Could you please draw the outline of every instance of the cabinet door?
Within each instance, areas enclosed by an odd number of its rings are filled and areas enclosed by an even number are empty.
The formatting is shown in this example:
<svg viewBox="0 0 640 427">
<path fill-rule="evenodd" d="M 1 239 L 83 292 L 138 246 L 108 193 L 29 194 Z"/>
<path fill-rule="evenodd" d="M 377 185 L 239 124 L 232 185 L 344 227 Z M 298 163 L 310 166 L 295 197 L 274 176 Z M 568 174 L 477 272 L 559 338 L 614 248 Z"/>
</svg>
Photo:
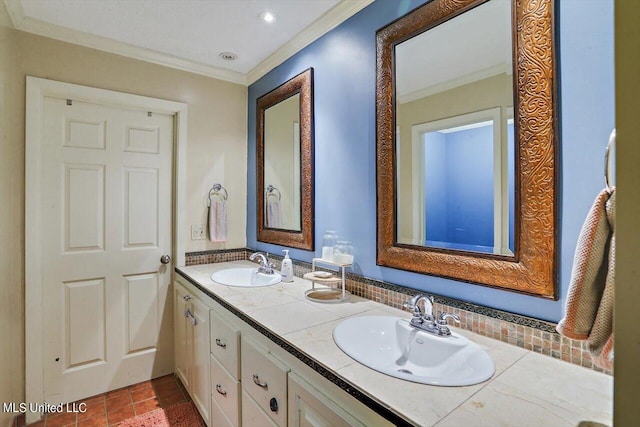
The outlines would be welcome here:
<svg viewBox="0 0 640 427">
<path fill-rule="evenodd" d="M 288 380 L 288 423 L 289 427 L 333 427 L 364 426 L 336 404 L 299 377 L 293 373 L 289 373 Z"/>
<path fill-rule="evenodd" d="M 252 427 L 256 426 L 265 427 L 279 427 L 260 407 L 249 395 L 246 391 L 242 390 L 242 423 L 243 427 Z M 284 427 L 287 425 L 285 424 L 280 427 Z"/>
<path fill-rule="evenodd" d="M 192 324 L 193 335 L 191 375 L 191 385 L 190 389 L 192 398 L 199 410 L 205 422 L 209 423 L 210 398 L 211 394 L 210 385 L 210 376 L 209 369 L 210 365 L 209 324 L 209 307 L 197 298 L 191 299 L 191 313 L 194 320 Z"/>
<path fill-rule="evenodd" d="M 185 314 L 189 306 L 188 299 L 191 297 L 185 288 L 177 282 L 174 282 L 174 335 L 175 371 L 186 389 L 190 390 L 190 374 L 189 370 L 191 355 L 192 327 L 190 321 L 186 318 Z"/>
</svg>

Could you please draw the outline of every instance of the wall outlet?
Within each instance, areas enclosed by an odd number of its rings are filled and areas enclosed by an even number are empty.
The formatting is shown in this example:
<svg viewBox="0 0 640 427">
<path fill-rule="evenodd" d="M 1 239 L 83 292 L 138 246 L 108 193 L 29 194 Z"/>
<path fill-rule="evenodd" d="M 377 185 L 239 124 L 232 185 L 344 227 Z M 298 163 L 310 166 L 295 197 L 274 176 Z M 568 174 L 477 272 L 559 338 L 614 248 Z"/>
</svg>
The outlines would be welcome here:
<svg viewBox="0 0 640 427">
<path fill-rule="evenodd" d="M 193 224 L 191 227 L 191 239 L 194 240 L 202 240 L 206 239 L 206 224 Z"/>
</svg>

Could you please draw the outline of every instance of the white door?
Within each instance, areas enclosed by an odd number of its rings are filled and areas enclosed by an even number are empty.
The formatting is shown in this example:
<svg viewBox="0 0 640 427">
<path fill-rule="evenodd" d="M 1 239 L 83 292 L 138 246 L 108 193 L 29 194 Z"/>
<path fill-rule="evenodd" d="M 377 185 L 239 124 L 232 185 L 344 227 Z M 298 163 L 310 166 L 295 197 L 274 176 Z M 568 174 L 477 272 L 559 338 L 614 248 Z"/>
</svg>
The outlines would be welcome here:
<svg viewBox="0 0 640 427">
<path fill-rule="evenodd" d="M 174 116 L 47 97 L 43 105 L 42 187 L 40 207 L 42 269 L 44 400 L 49 403 L 72 401 L 172 372 L 172 337 L 169 287 L 172 264 L 161 264 L 161 256 L 172 252 L 172 158 L 174 134 Z"/>
</svg>

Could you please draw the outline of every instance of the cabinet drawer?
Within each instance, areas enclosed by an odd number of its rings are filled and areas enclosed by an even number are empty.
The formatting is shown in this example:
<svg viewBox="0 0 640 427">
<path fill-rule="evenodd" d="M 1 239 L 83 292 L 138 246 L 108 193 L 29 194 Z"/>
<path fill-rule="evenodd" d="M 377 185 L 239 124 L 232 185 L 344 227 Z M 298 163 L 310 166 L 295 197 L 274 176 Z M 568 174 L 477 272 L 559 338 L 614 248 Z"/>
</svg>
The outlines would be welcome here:
<svg viewBox="0 0 640 427">
<path fill-rule="evenodd" d="M 255 401 L 258 405 L 275 423 L 281 426 L 286 426 L 287 408 L 287 373 L 289 369 L 252 340 L 242 337 L 242 351 L 241 355 L 242 365 L 242 387 Z"/>
<path fill-rule="evenodd" d="M 211 402 L 211 427 L 240 427 L 236 424 L 232 424 L 230 420 L 226 416 L 215 400 L 212 395 Z"/>
<path fill-rule="evenodd" d="M 229 374 L 215 358 L 211 355 L 211 393 L 213 399 L 224 413 L 233 426 L 239 426 L 240 409 L 240 383 L 233 378 Z"/>
<path fill-rule="evenodd" d="M 278 427 L 278 424 L 274 423 L 262 410 L 254 400 L 243 389 L 242 394 L 242 420 L 243 426 L 252 427 L 252 426 L 271 427 Z"/>
<path fill-rule="evenodd" d="M 240 334 L 239 330 L 231 325 L 212 310 L 210 312 L 210 342 L 211 352 L 224 367 L 236 380 L 240 380 L 239 361 Z"/>
</svg>

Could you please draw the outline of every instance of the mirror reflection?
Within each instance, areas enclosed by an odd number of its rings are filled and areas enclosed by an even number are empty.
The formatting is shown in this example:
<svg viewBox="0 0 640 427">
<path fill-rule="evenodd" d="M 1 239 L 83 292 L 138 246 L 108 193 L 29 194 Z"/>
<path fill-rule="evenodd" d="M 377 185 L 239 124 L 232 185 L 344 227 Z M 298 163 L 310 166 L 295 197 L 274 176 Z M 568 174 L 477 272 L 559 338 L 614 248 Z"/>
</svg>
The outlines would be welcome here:
<svg viewBox="0 0 640 427">
<path fill-rule="evenodd" d="M 258 241 L 313 251 L 314 247 L 313 144 L 314 125 L 313 114 L 313 69 L 309 68 L 260 97 L 256 101 L 256 195 L 257 237 Z"/>
<path fill-rule="evenodd" d="M 511 2 L 507 0 L 491 0 L 395 46 L 396 154 L 395 174 L 397 194 L 396 241 L 400 244 L 505 255 L 514 255 L 514 165 L 513 76 L 511 26 Z"/>
<path fill-rule="evenodd" d="M 301 231 L 300 175 L 300 94 L 298 93 L 266 109 L 264 113 L 264 182 L 265 188 L 264 203 L 264 215 L 265 227 L 297 231 Z"/>
</svg>

